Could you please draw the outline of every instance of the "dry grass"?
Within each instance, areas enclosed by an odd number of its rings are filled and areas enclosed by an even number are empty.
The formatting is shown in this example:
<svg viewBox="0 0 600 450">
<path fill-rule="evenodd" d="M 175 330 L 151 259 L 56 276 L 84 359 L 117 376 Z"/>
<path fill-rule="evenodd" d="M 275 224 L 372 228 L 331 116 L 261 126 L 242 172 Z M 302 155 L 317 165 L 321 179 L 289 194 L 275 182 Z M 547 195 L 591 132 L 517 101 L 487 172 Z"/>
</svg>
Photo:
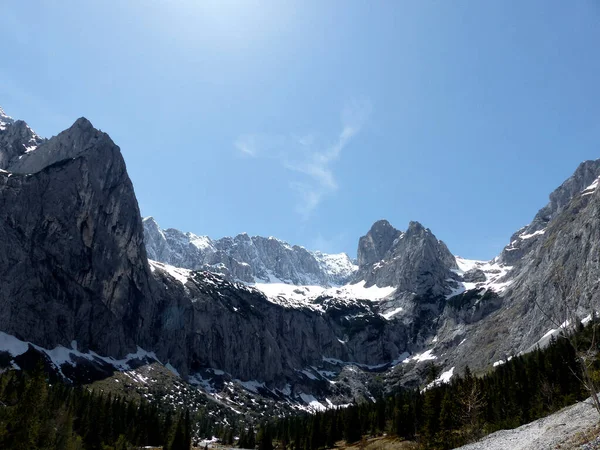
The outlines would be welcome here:
<svg viewBox="0 0 600 450">
<path fill-rule="evenodd" d="M 596 439 L 600 434 L 600 425 L 597 425 L 582 432 L 577 433 L 566 442 L 558 447 L 556 448 L 565 449 L 572 449 L 580 447 L 580 446 Z"/>
<path fill-rule="evenodd" d="M 336 443 L 336 448 L 347 450 L 417 450 L 419 447 L 415 442 L 403 440 L 397 438 L 387 437 L 379 437 L 364 439 L 356 443 L 348 445 L 343 441 Z"/>
</svg>

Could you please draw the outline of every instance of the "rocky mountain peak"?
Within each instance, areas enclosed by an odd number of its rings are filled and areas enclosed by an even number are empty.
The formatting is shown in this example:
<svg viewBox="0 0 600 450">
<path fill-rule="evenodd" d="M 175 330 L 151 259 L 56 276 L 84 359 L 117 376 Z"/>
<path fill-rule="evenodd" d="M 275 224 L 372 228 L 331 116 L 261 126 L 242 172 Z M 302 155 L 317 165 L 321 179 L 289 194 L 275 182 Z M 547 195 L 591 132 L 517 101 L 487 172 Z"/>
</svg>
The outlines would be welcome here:
<svg viewBox="0 0 600 450">
<path fill-rule="evenodd" d="M 427 232 L 430 230 L 423 226 L 420 222 L 416 221 L 410 221 L 406 232 L 407 234 L 412 233 L 419 234 Z"/>
<path fill-rule="evenodd" d="M 27 151 L 17 159 L 12 160 L 8 170 L 17 173 L 35 173 L 53 164 L 63 160 L 74 158 L 87 151 L 95 151 L 106 146 L 116 146 L 109 136 L 97 129 L 85 118 L 80 118 L 69 128 L 50 140 L 43 142 L 32 151 Z"/>
<path fill-rule="evenodd" d="M 11 164 L 37 148 L 44 140 L 40 137 L 23 121 L 13 119 L 7 115 L 0 108 L 0 169 L 5 170 L 10 169 Z"/>
<path fill-rule="evenodd" d="M 499 258 L 502 263 L 512 265 L 519 261 L 535 247 L 535 243 L 542 237 L 547 227 L 555 218 L 561 214 L 574 198 L 580 195 L 600 177 L 600 159 L 596 160 L 588 160 L 581 163 L 572 175 L 550 194 L 548 204 L 538 211 L 531 223 L 522 228 L 512 235 L 510 241 L 509 245 L 504 248 Z"/>
<path fill-rule="evenodd" d="M 14 123 L 14 119 L 6 114 L 1 106 L 0 107 L 0 130 L 4 130 L 7 125 L 12 125 L 10 124 Z"/>
<path fill-rule="evenodd" d="M 443 242 L 438 240 L 431 231 L 415 220 L 410 222 L 406 232 L 402 232 L 396 229 L 386 221 L 377 221 L 366 235 L 360 238 L 358 254 L 359 270 L 355 277 L 355 281 L 364 280 L 367 286 L 394 286 L 399 291 L 410 292 L 418 294 L 442 295 L 448 287 L 446 281 L 450 274 L 450 270 L 457 268 L 456 260 Z"/>
<path fill-rule="evenodd" d="M 551 220 L 564 210 L 571 200 L 594 182 L 600 175 L 600 159 L 596 160 L 589 160 L 582 162 L 571 176 L 549 195 L 549 203 L 537 213 L 534 222 L 547 222 Z"/>
<path fill-rule="evenodd" d="M 383 259 L 392 246 L 394 242 L 402 233 L 396 229 L 386 220 L 377 220 L 371 227 L 367 234 L 359 239 L 359 243 L 357 253 L 357 259 L 359 268 L 367 267 Z"/>
<path fill-rule="evenodd" d="M 120 150 L 107 135 L 91 127 L 90 121 L 79 119 L 73 126 L 30 151 L 25 150 L 17 157 L 9 152 L 9 170 L 14 174 L 25 173 L 29 176 L 4 176 L 0 182 L 0 241 L 3 249 L 0 258 L 0 274 L 4 275 L 0 297 L 1 310 L 11 312 L 0 317 L 0 329 L 49 348 L 59 345 L 68 346 L 75 340 L 81 350 L 91 349 L 105 355 L 121 356 L 135 350 L 134 340 L 139 332 L 143 317 L 144 301 L 149 299 L 148 279 L 150 275 L 143 243 L 143 230 L 136 199 Z M 29 129 L 17 121 L 3 132 L 1 138 L 14 131 Z M 15 148 L 1 146 L 0 155 L 4 155 Z M 43 314 L 31 313 L 38 310 L 43 304 Z"/>
</svg>

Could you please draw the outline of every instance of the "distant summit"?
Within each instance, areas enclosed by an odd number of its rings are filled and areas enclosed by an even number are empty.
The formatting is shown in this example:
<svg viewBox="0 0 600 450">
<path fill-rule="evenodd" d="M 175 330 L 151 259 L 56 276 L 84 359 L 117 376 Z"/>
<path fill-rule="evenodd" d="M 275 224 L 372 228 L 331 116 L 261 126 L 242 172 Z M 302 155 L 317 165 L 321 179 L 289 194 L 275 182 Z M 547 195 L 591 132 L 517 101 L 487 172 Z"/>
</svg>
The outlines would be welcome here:
<svg viewBox="0 0 600 450">
<path fill-rule="evenodd" d="M 274 237 L 250 236 L 246 233 L 214 240 L 206 236 L 201 236 L 171 228 L 164 231 L 152 217 L 143 218 L 146 245 L 149 258 L 174 266 L 196 270 L 206 270 L 223 274 L 232 279 L 250 283 L 281 283 L 299 285 L 336 286 L 345 284 L 351 280 L 357 270 L 357 267 L 346 253 L 332 254 L 310 251 L 300 246 L 290 244 Z"/>
</svg>

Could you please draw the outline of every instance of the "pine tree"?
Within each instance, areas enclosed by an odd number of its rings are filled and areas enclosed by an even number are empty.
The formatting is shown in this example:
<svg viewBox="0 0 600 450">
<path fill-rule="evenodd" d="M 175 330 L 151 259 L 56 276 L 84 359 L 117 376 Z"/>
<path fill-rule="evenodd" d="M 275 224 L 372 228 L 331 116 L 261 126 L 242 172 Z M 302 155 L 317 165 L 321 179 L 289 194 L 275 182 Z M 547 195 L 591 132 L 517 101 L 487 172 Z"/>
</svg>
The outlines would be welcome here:
<svg viewBox="0 0 600 450">
<path fill-rule="evenodd" d="M 344 428 L 344 438 L 347 443 L 352 443 L 356 442 L 361 439 L 362 433 L 362 429 L 359 417 L 358 405 L 354 404 L 346 408 Z"/>
</svg>

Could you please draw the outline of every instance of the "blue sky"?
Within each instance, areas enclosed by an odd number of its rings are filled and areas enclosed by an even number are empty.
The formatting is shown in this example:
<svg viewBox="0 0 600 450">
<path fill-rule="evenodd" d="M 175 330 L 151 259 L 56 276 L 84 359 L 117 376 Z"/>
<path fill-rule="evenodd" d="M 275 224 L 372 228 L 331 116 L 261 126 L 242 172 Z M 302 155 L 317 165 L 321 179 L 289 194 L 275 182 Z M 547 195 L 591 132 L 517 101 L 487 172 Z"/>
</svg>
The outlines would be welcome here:
<svg viewBox="0 0 600 450">
<path fill-rule="evenodd" d="M 600 8 L 598 1 L 338 1 L 89 1 L 4 2 L 0 16 L 0 104 L 11 116 L 24 119 L 43 136 L 55 135 L 82 115 L 110 134 L 123 151 L 143 215 L 153 215 L 161 225 L 218 237 L 243 232 L 275 236 L 309 248 L 355 255 L 357 242 L 374 221 L 384 217 L 401 230 L 413 219 L 426 225 L 456 253 L 469 258 L 491 259 L 547 200 L 548 194 L 573 172 L 582 160 L 600 158 Z"/>
</svg>

